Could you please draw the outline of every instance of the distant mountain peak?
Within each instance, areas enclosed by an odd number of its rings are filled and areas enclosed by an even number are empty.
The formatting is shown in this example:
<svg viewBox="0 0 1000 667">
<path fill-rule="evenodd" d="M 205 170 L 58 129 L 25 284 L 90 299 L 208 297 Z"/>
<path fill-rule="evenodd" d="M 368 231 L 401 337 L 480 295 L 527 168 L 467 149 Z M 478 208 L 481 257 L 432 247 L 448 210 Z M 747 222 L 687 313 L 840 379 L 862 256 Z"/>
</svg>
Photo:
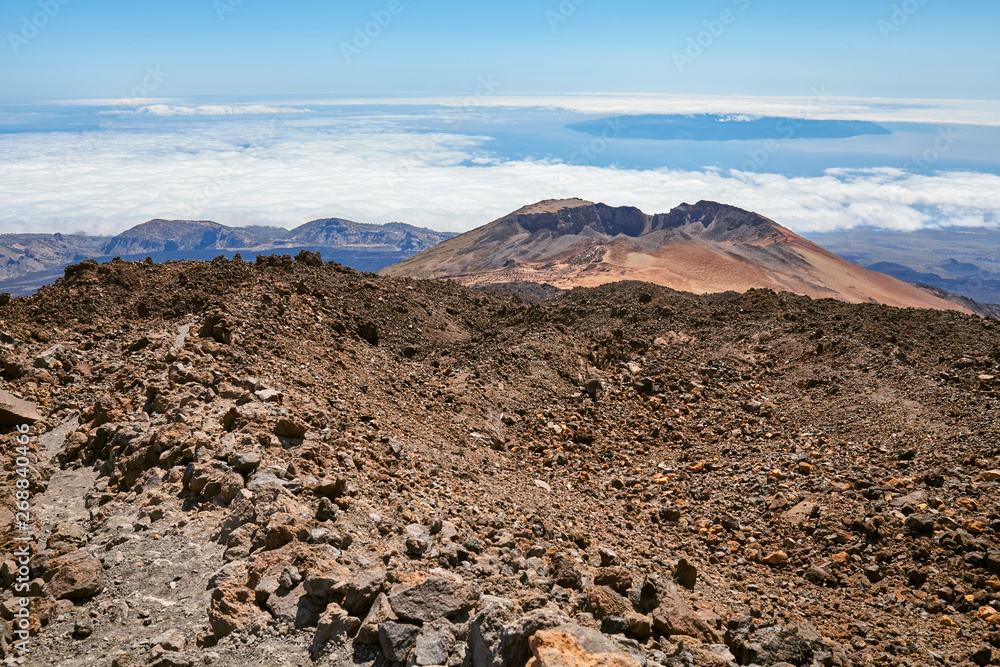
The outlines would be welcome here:
<svg viewBox="0 0 1000 667">
<path fill-rule="evenodd" d="M 228 227 L 216 222 L 201 220 L 176 220 L 154 219 L 135 226 L 110 239 L 103 247 L 103 255 L 126 255 L 150 252 L 202 249 L 231 249 L 248 248 L 256 245 L 256 236 L 238 228 Z"/>
<path fill-rule="evenodd" d="M 326 218 L 308 222 L 292 230 L 287 237 L 289 241 L 311 246 L 332 246 L 348 248 L 387 249 L 418 252 L 432 247 L 443 240 L 453 237 L 456 234 L 439 232 L 402 223 L 375 224 L 361 223 L 339 218 Z"/>
<path fill-rule="evenodd" d="M 555 213 L 564 209 L 581 207 L 586 206 L 593 206 L 595 203 L 579 198 L 567 198 L 565 199 L 556 199 L 544 200 L 524 207 L 513 213 L 516 215 L 529 215 L 547 213 Z"/>
<path fill-rule="evenodd" d="M 760 215 L 732 206 L 710 201 L 700 201 L 694 205 L 682 204 L 666 214 L 648 215 L 637 208 L 628 206 L 612 206 L 576 198 L 547 200 L 524 207 L 492 223 L 503 236 L 524 232 L 531 234 L 546 233 L 557 236 L 574 235 L 585 235 L 593 238 L 622 236 L 638 238 L 665 229 L 678 229 L 700 234 L 707 233 L 717 240 L 723 241 L 730 235 L 746 241 L 751 235 L 760 237 L 774 234 L 780 228 L 776 223 Z"/>
<path fill-rule="evenodd" d="M 138 224 L 113 237 L 91 237 L 57 234 L 16 234 L 0 235 L 0 282 L 13 281 L 2 292 L 28 293 L 55 277 L 54 270 L 88 258 L 148 256 L 157 261 L 238 253 L 249 256 L 270 252 L 294 252 L 301 248 L 322 249 L 326 254 L 353 262 L 356 268 L 380 268 L 393 259 L 419 252 L 456 235 L 396 222 L 381 224 L 360 223 L 336 217 L 313 220 L 292 230 L 266 225 L 230 226 L 207 220 L 176 220 L 156 218 Z"/>
<path fill-rule="evenodd" d="M 745 225 L 756 226 L 774 222 L 758 214 L 735 206 L 708 200 L 702 200 L 692 205 L 683 202 L 667 215 L 684 216 L 686 220 L 694 222 L 703 222 L 707 220 L 715 222 L 722 218 L 730 222 L 732 227 Z"/>
<path fill-rule="evenodd" d="M 175 220 L 156 218 L 143 223 L 138 224 L 126 231 L 157 226 L 169 225 L 188 226 L 198 226 L 221 227 L 226 226 L 213 221 L 203 220 Z"/>
<path fill-rule="evenodd" d="M 760 214 L 714 201 L 681 204 L 667 213 L 649 215 L 634 207 L 614 206 L 575 198 L 542 201 L 519 209 L 488 224 L 444 242 L 382 271 L 386 275 L 420 278 L 452 278 L 468 285 L 523 282 L 546 283 L 562 288 L 597 285 L 624 280 L 641 280 L 695 293 L 738 291 L 760 288 L 799 293 L 818 298 L 834 298 L 857 303 L 874 301 L 903 307 L 962 309 L 953 303 L 885 275 L 869 271 L 836 256 Z"/>
</svg>

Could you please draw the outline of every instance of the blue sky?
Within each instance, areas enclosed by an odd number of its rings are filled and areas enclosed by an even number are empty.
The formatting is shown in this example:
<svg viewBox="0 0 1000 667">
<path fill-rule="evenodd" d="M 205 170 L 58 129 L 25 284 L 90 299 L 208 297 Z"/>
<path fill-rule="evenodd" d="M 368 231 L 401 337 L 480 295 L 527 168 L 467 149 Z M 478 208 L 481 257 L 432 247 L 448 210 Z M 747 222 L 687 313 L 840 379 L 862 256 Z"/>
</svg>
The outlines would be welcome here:
<svg viewBox="0 0 1000 667">
<path fill-rule="evenodd" d="M 464 93 L 482 76 L 493 75 L 507 92 L 636 92 L 757 95 L 804 95 L 817 84 L 839 96 L 993 99 L 1000 97 L 1000 56 L 995 33 L 1000 23 L 1000 3 L 992 0 L 846 0 L 834 3 L 781 0 L 714 0 L 706 2 L 575 0 L 394 0 L 265 2 L 260 0 L 3 0 L 0 11 L 0 99 L 121 98 L 141 82 L 148 66 L 170 74 L 155 93 L 162 97 L 326 93 Z M 343 50 L 373 18 L 373 11 L 392 18 L 369 43 L 346 57 Z M 677 54 L 697 56 L 679 66 Z M 687 50 L 699 37 L 704 47 Z"/>
<path fill-rule="evenodd" d="M 292 227 L 315 218 L 342 217 L 367 222 L 402 221 L 456 232 L 469 229 L 536 200 L 573 196 L 660 212 L 684 202 L 710 198 L 760 212 L 800 232 L 873 225 L 907 230 L 936 225 L 1000 226 L 1000 55 L 996 42 L 1000 5 L 996 0 L 710 0 L 699 2 L 632 0 L 295 0 L 0 0 L 0 231 L 115 233 L 151 218 L 208 219 L 228 224 L 274 224 Z M 658 141 L 602 132 L 600 136 L 575 133 L 564 124 L 625 114 L 718 114 L 727 121 L 750 117 L 867 121 L 884 125 L 892 133 L 832 140 L 786 136 L 780 141 Z"/>
</svg>

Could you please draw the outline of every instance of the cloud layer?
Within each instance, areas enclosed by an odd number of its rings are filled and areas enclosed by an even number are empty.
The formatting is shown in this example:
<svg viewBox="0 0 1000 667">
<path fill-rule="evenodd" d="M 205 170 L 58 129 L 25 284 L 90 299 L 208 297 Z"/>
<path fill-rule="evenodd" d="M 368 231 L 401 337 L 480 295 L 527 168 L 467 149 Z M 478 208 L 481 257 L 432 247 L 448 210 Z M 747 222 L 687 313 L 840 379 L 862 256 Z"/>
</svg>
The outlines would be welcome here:
<svg viewBox="0 0 1000 667">
<path fill-rule="evenodd" d="M 640 114 L 699 114 L 763 116 L 869 121 L 879 123 L 921 123 L 945 125 L 965 124 L 1000 127 L 1000 100 L 913 99 L 840 97 L 820 84 L 798 96 L 738 96 L 659 94 L 576 94 L 524 95 L 499 92 L 503 84 L 490 78 L 466 95 L 411 96 L 403 97 L 363 97 L 331 96 L 283 100 L 284 107 L 274 107 L 265 102 L 248 102 L 224 105 L 200 105 L 189 99 L 147 99 L 140 113 L 156 115 L 188 115 L 221 112 L 192 110 L 222 110 L 227 114 L 280 113 L 302 112 L 302 107 L 341 107 L 379 105 L 441 106 L 454 109 L 495 108 L 548 108 L 597 115 Z M 56 105 L 118 107 L 108 113 L 136 113 L 133 101 L 125 99 L 73 99 L 47 102 Z"/>
<path fill-rule="evenodd" d="M 65 232 L 114 233 L 152 218 L 209 219 L 231 225 L 270 224 L 292 227 L 312 219 L 336 216 L 368 222 L 402 221 L 443 230 L 463 231 L 494 219 L 525 204 L 544 199 L 576 196 L 617 205 L 635 205 L 650 213 L 666 211 L 680 203 L 711 199 L 755 210 L 800 233 L 871 225 L 904 230 L 939 224 L 1000 226 L 1000 176 L 971 172 L 910 173 L 898 169 L 832 170 L 814 178 L 734 171 L 629 170 L 528 160 L 498 161 L 486 148 L 487 137 L 408 132 L 401 118 L 331 118 L 276 114 L 263 119 L 238 114 L 225 120 L 170 119 L 140 132 L 113 128 L 93 133 L 26 133 L 0 136 L 0 232 Z"/>
<path fill-rule="evenodd" d="M 1000 126 L 1000 100 L 953 100 L 838 97 L 824 86 L 816 86 L 811 90 L 803 91 L 803 95 L 792 97 L 682 95 L 660 94 L 594 94 L 524 95 L 498 93 L 461 96 L 412 97 L 405 99 L 407 104 L 436 105 L 459 108 L 482 107 L 502 107 L 517 108 L 544 107 L 597 115 L 640 114 L 738 114 L 836 120 L 856 120 L 880 123 L 921 123 L 947 125 L 964 124 L 987 126 Z M 333 99 L 311 98 L 288 102 L 296 106 L 307 105 L 311 106 L 388 104 L 399 103 L 399 99 Z"/>
<path fill-rule="evenodd" d="M 309 113 L 309 110 L 289 107 L 278 107 L 258 104 L 240 105 L 212 105 L 190 106 L 159 104 L 141 106 L 137 108 L 119 108 L 100 111 L 98 113 L 104 115 L 145 115 L 162 117 L 181 116 L 212 116 L 245 115 L 294 114 Z"/>
</svg>

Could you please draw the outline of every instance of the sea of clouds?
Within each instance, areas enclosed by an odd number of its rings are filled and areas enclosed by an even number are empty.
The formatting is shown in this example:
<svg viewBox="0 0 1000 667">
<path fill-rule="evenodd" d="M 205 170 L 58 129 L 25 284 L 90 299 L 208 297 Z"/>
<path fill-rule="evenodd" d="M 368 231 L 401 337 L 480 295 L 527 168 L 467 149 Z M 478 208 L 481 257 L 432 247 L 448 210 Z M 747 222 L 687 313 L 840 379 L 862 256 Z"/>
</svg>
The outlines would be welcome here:
<svg viewBox="0 0 1000 667">
<path fill-rule="evenodd" d="M 164 117 L 177 116 L 214 116 L 237 115 L 286 114 L 310 113 L 310 110 L 290 107 L 278 107 L 259 104 L 231 105 L 208 105 L 192 106 L 161 104 L 142 105 L 134 108 L 121 108 L 117 107 L 100 111 L 99 115 L 144 115 Z"/>
<path fill-rule="evenodd" d="M 487 107 L 530 108 L 539 107 L 602 115 L 631 114 L 699 114 L 761 116 L 869 121 L 879 123 L 914 123 L 948 125 L 1000 126 L 1000 100 L 922 99 L 861 98 L 836 96 L 824 86 L 818 85 L 800 96 L 778 97 L 774 96 L 659 94 L 555 94 L 551 95 L 477 94 L 470 96 L 408 96 L 405 103 L 413 105 L 436 105 L 455 108 Z M 332 99 L 306 98 L 286 102 L 293 105 L 362 105 L 399 103 L 400 98 L 357 97 Z"/>
<path fill-rule="evenodd" d="M 152 218 L 213 220 L 230 225 L 265 224 L 293 227 L 313 219 L 334 216 L 368 222 L 400 221 L 447 231 L 465 231 L 537 200 L 571 197 L 639 207 L 650 213 L 666 211 L 682 202 L 710 199 L 757 211 L 800 233 L 870 225 L 905 230 L 937 225 L 1000 226 L 1000 175 L 967 171 L 906 170 L 898 167 L 870 169 L 829 169 L 819 176 L 799 176 L 731 170 L 617 169 L 547 160 L 503 159 L 488 150 L 489 137 L 447 132 L 419 132 L 411 130 L 405 113 L 367 117 L 304 113 L 303 106 L 322 107 L 324 100 L 301 100 L 278 105 L 206 105 L 160 102 L 146 107 L 115 109 L 103 129 L 90 132 L 25 132 L 0 136 L 0 232 L 77 232 L 112 234 Z M 924 122 L 1000 124 L 996 103 L 890 105 L 876 101 L 784 100 L 767 99 L 735 101 L 718 98 L 665 102 L 644 96 L 568 98 L 410 99 L 407 104 L 442 104 L 461 126 L 461 118 L 481 106 L 548 106 L 610 114 L 626 112 L 739 113 L 883 121 L 922 118 Z"/>
</svg>

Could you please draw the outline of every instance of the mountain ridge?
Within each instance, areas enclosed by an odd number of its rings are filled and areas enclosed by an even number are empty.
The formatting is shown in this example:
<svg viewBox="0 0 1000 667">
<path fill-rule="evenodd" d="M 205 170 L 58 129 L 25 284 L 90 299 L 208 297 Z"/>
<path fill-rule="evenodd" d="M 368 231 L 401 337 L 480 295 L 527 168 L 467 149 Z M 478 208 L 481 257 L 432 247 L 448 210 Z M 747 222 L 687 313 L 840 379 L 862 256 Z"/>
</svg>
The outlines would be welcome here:
<svg viewBox="0 0 1000 667">
<path fill-rule="evenodd" d="M 450 278 L 471 286 L 517 282 L 548 283 L 560 288 L 597 285 L 623 280 L 640 280 L 695 293 L 735 291 L 762 288 L 798 293 L 817 298 L 834 298 L 852 303 L 875 302 L 894 306 L 970 311 L 968 307 L 914 286 L 850 263 L 766 217 L 730 205 L 709 201 L 680 205 L 666 213 L 649 215 L 634 207 L 615 207 L 574 198 L 562 200 L 545 200 L 520 209 L 382 270 L 383 275 L 422 278 Z"/>
<path fill-rule="evenodd" d="M 225 225 L 209 220 L 170 220 L 157 218 L 136 225 L 114 236 L 96 236 L 59 234 L 0 234 L 0 280 L 4 281 L 52 270 L 59 270 L 69 264 L 90 258 L 214 250 L 227 251 L 242 250 L 258 252 L 306 247 L 316 247 L 357 251 L 414 253 L 455 235 L 397 222 L 382 224 L 356 222 L 340 218 L 329 218 L 310 221 L 292 229 L 255 225 L 242 227 Z M 322 224 L 334 220 L 339 222 L 338 234 L 314 233 Z"/>
<path fill-rule="evenodd" d="M 198 221 L 154 219 L 135 226 L 115 236 L 102 249 L 104 255 L 121 254 L 135 254 L 145 252 L 193 249 L 232 249 L 257 246 L 255 237 L 239 228 L 230 227 L 211 221 Z"/>
<path fill-rule="evenodd" d="M 291 230 L 286 238 L 291 241 L 313 245 L 328 245 L 348 248 L 355 247 L 390 246 L 397 250 L 410 251 L 418 251 L 430 248 L 441 240 L 455 236 L 454 233 L 440 232 L 399 222 L 393 222 L 381 224 L 360 223 L 340 218 L 327 218 L 310 221 Z"/>
</svg>

